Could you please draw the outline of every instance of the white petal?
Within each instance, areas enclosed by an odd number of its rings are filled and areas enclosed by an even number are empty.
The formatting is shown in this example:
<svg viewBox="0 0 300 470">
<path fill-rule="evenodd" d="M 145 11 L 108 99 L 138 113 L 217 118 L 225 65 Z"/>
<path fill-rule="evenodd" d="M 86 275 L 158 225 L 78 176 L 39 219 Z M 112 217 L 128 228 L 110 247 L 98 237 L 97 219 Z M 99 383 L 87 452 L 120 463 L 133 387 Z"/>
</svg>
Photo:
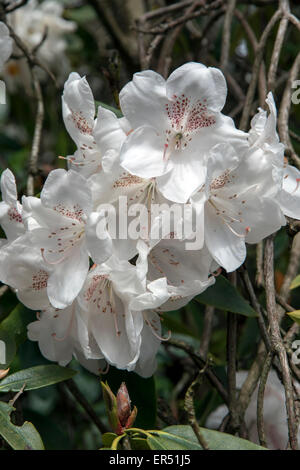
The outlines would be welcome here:
<svg viewBox="0 0 300 470">
<path fill-rule="evenodd" d="M 86 241 L 87 248 L 90 255 L 94 262 L 100 264 L 106 261 L 112 254 L 112 241 L 106 229 L 106 218 L 104 214 L 96 212 L 92 212 L 89 216 L 85 227 Z"/>
<path fill-rule="evenodd" d="M 141 334 L 142 340 L 139 359 L 136 366 L 134 370 L 137 373 L 141 376 L 146 378 L 151 376 L 154 372 L 156 368 L 156 355 L 160 346 L 161 342 L 159 338 L 161 334 L 161 328 L 160 319 L 158 315 L 152 311 L 144 312 L 145 317 L 147 318 L 148 324 L 144 323 L 143 329 Z"/>
<path fill-rule="evenodd" d="M 163 303 L 167 301 L 170 295 L 168 291 L 167 280 L 166 278 L 160 278 L 156 280 L 149 283 L 147 287 L 147 292 L 143 293 L 136 297 L 130 302 L 129 307 L 132 310 L 137 310 L 135 311 L 150 309 L 154 309 L 160 307 Z"/>
<path fill-rule="evenodd" d="M 92 135 L 94 125 L 95 109 L 93 94 L 85 77 L 81 78 L 78 74 L 73 72 L 70 75 L 64 87 L 64 91 L 62 99 L 63 107 L 63 116 L 65 125 L 70 135 L 76 144 L 79 145 L 83 142 L 89 143 L 93 140 Z"/>
<path fill-rule="evenodd" d="M 167 93 L 168 98 L 172 99 L 174 95 L 179 96 L 183 94 L 193 100 L 198 101 L 205 102 L 210 110 L 216 112 L 221 111 L 224 106 L 226 100 L 227 90 L 226 82 L 221 70 L 211 67 L 207 68 L 203 64 L 190 62 L 176 69 L 169 77 L 166 83 Z"/>
<path fill-rule="evenodd" d="M 296 168 L 288 164 L 283 173 L 283 183 L 282 190 L 278 196 L 278 200 L 281 208 L 284 214 L 289 217 L 296 219 L 300 219 L 300 171 Z"/>
<path fill-rule="evenodd" d="M 158 133 L 154 127 L 144 126 L 138 128 L 129 135 L 125 141 L 121 149 L 120 159 L 121 165 L 128 172 L 143 178 L 152 178 L 163 174 L 172 169 L 172 162 L 167 162 L 164 158 L 164 142 L 162 138 Z"/>
<path fill-rule="evenodd" d="M 233 233 L 209 207 L 205 214 L 205 242 L 212 256 L 216 261 L 220 265 L 226 269 L 228 273 L 235 270 L 244 262 L 246 255 L 245 237 L 240 237 Z"/>
<path fill-rule="evenodd" d="M 56 265 L 54 271 L 49 278 L 47 290 L 49 299 L 53 307 L 61 309 L 70 305 L 79 293 L 85 281 L 89 267 L 89 258 L 84 245 L 79 248 L 74 248 L 68 257 L 62 262 Z"/>
<path fill-rule="evenodd" d="M 165 80 L 158 74 L 150 70 L 137 73 L 133 75 L 133 80 L 126 85 L 120 92 L 120 104 L 123 113 L 130 123 L 133 129 L 135 129 L 143 125 L 148 125 L 154 127 L 160 131 L 165 128 L 164 106 L 166 102 L 166 93 Z"/>
<path fill-rule="evenodd" d="M 1 177 L 1 188 L 2 200 L 6 202 L 9 205 L 13 207 L 16 205 L 17 197 L 17 191 L 15 178 L 12 172 L 8 169 L 7 169 L 2 172 Z"/>
<path fill-rule="evenodd" d="M 97 118 L 93 134 L 96 142 L 103 156 L 108 150 L 114 149 L 119 152 L 122 144 L 126 137 L 126 135 L 123 130 L 120 124 L 119 120 L 113 112 L 100 106 L 99 105 Z"/>
<path fill-rule="evenodd" d="M 42 204 L 46 207 L 54 209 L 63 215 L 71 218 L 80 219 L 84 214 L 88 214 L 92 209 L 92 195 L 86 179 L 81 175 L 71 170 L 67 171 L 60 169 L 51 171 L 44 185 L 41 195 Z"/>
</svg>

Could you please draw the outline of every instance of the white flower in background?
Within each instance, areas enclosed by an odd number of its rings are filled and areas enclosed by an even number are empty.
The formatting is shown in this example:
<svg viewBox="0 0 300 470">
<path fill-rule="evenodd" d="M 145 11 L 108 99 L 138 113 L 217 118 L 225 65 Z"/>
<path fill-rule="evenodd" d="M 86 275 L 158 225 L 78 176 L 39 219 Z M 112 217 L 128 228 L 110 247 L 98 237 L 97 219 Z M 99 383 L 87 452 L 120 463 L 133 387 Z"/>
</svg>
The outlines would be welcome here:
<svg viewBox="0 0 300 470">
<path fill-rule="evenodd" d="M 74 302 L 72 305 L 63 310 L 49 308 L 38 314 L 38 319 L 28 325 L 28 338 L 33 341 L 38 341 L 39 347 L 44 357 L 51 361 L 57 362 L 63 366 L 67 365 L 71 360 L 73 356 L 85 367 L 92 372 L 98 374 L 105 368 L 105 363 L 99 350 L 92 356 L 90 349 L 90 344 L 91 340 L 85 324 L 80 316 L 78 303 Z M 89 355 L 89 359 L 85 358 Z"/>
<path fill-rule="evenodd" d="M 13 42 L 13 41 L 9 34 L 9 31 L 6 25 L 2 22 L 0 22 L 0 71 L 2 70 L 4 65 L 12 54 Z"/>
<path fill-rule="evenodd" d="M 139 276 L 139 271 L 127 261 L 121 261 L 113 255 L 107 262 L 90 270 L 87 279 L 78 299 L 81 309 L 82 318 L 107 362 L 121 369 L 134 370 L 140 358 L 143 366 L 139 373 L 145 376 L 152 375 L 155 364 L 155 355 L 160 343 L 160 324 L 159 317 L 151 310 L 157 308 L 168 299 L 169 295 L 167 291 L 166 280 L 161 278 L 155 282 L 147 284 L 145 279 Z M 150 337 L 150 330 L 154 337 Z"/>
<path fill-rule="evenodd" d="M 71 304 L 83 286 L 89 267 L 89 255 L 95 262 L 102 263 L 111 255 L 112 248 L 110 239 L 105 232 L 97 233 L 97 225 L 102 219 L 104 215 L 92 211 L 92 196 L 86 179 L 76 172 L 59 169 L 51 172 L 46 181 L 40 199 L 32 197 L 23 197 L 23 213 L 26 226 L 31 232 L 33 242 L 41 251 L 43 258 L 53 269 L 48 281 L 47 291 L 51 304 L 56 308 L 64 308 Z"/>
<path fill-rule="evenodd" d="M 2 202 L 0 202 L 0 224 L 6 235 L 8 243 L 14 240 L 25 233 L 25 230 L 22 217 L 22 207 L 17 198 L 17 191 L 15 178 L 12 172 L 8 168 L 2 172 L 0 184 L 1 186 Z M 1 244 L 6 243 L 6 240 L 1 240 Z"/>
<path fill-rule="evenodd" d="M 264 399 L 264 425 L 268 449 L 278 449 L 285 450 L 288 443 L 288 431 L 285 398 L 284 388 L 275 371 L 270 371 L 266 385 Z M 259 444 L 257 428 L 257 389 L 252 397 L 245 414 L 245 424 L 249 434 L 249 439 L 253 442 Z M 222 405 L 210 414 L 206 422 L 206 427 L 212 429 L 218 429 L 226 415 L 229 413 L 226 405 Z M 237 385 L 240 389 L 247 376 L 247 371 L 241 371 L 237 373 Z M 300 439 L 300 430 L 298 433 L 298 439 Z"/>
<path fill-rule="evenodd" d="M 69 166 L 72 169 L 82 173 L 87 177 L 100 172 L 104 171 L 107 178 L 112 169 L 111 162 L 118 159 L 121 146 L 126 136 L 121 124 L 124 122 L 124 119 L 118 119 L 113 112 L 99 105 L 97 118 L 95 118 L 95 103 L 92 91 L 85 77 L 81 77 L 76 73 L 71 73 L 67 81 L 64 86 L 64 92 L 62 97 L 63 117 L 66 128 L 74 142 L 77 146 L 77 150 L 73 156 L 67 157 Z M 106 164 L 106 156 L 108 156 L 108 160 Z"/>
<path fill-rule="evenodd" d="M 227 89 L 225 79 L 221 71 L 214 68 L 207 68 L 203 64 L 193 63 L 187 63 L 174 71 L 166 81 L 158 74 L 152 71 L 141 72 L 134 75 L 133 80 L 120 91 L 120 103 L 122 111 L 133 129 L 121 149 L 121 165 L 129 172 L 135 175 L 146 178 L 157 177 L 157 183 L 160 190 L 165 197 L 176 202 L 186 202 L 188 198 L 197 187 L 205 182 L 206 168 L 206 162 L 209 150 L 219 142 L 228 141 L 235 145 L 238 152 L 247 147 L 246 134 L 236 129 L 231 119 L 221 114 L 226 99 Z"/>
<path fill-rule="evenodd" d="M 36 53 L 38 58 L 58 75 L 58 78 L 66 76 L 70 67 L 68 59 L 66 55 L 67 43 L 65 35 L 76 30 L 76 23 L 66 20 L 62 17 L 64 8 L 60 1 L 52 0 L 47 0 L 40 2 L 36 0 L 29 0 L 25 5 L 19 8 L 6 17 L 15 32 L 30 50 L 38 48 Z M 16 84 L 24 84 L 29 88 L 31 78 L 28 69 L 26 59 L 17 60 L 11 59 L 6 65 L 3 71 L 4 77 L 7 81 L 8 86 L 13 90 Z M 40 78 L 45 78 L 46 74 L 39 70 Z M 15 46 L 15 51 L 18 55 L 21 51 Z M 47 37 L 43 40 L 45 33 Z"/>
<path fill-rule="evenodd" d="M 251 168 L 246 157 L 241 159 L 237 155 L 234 148 L 228 144 L 219 144 L 211 150 L 208 161 L 207 178 L 205 184 L 191 197 L 196 206 L 201 206 L 198 210 L 200 214 L 203 204 L 204 216 L 204 223 L 202 227 L 205 242 L 208 249 L 215 261 L 229 272 L 234 271 L 244 262 L 246 255 L 246 243 L 257 243 L 267 236 L 276 231 L 286 222 L 278 204 L 269 197 L 265 197 L 257 181 L 262 175 L 257 176 L 256 172 Z M 265 176 L 268 176 L 265 170 Z"/>
<path fill-rule="evenodd" d="M 45 33 L 48 33 L 44 43 L 38 48 L 38 57 L 47 64 L 61 67 L 62 63 L 57 63 L 58 58 L 65 58 L 64 53 L 68 44 L 63 36 L 67 33 L 73 32 L 76 28 L 76 24 L 72 21 L 66 20 L 62 17 L 64 9 L 63 5 L 59 2 L 54 0 L 47 0 L 39 3 L 35 0 L 30 0 L 26 4 L 8 16 L 9 21 L 15 32 L 24 42 L 32 50 L 41 43 Z"/>
</svg>

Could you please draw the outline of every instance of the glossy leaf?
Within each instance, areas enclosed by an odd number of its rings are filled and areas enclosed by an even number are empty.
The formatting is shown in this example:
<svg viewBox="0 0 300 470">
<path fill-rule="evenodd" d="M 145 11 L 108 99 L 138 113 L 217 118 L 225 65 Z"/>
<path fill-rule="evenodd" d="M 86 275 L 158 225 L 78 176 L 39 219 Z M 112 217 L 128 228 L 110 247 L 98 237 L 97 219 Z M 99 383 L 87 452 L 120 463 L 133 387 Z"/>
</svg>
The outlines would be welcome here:
<svg viewBox="0 0 300 470">
<path fill-rule="evenodd" d="M 26 421 L 22 426 L 17 426 L 12 423 L 10 416 L 14 408 L 10 405 L 4 402 L 0 402 L 0 434 L 5 441 L 15 450 L 44 450 L 44 446 L 41 438 L 38 432 L 31 422 Z"/>
<path fill-rule="evenodd" d="M 117 434 L 111 432 L 107 432 L 102 435 L 102 444 L 104 448 L 110 448 L 113 442 L 117 437 Z"/>
<path fill-rule="evenodd" d="M 56 365 L 41 365 L 19 371 L 8 376 L 0 382 L 0 392 L 19 391 L 25 383 L 26 385 L 25 390 L 32 390 L 44 387 L 69 379 L 77 373 L 70 369 Z"/>
<path fill-rule="evenodd" d="M 258 315 L 253 308 L 249 304 L 241 295 L 237 289 L 223 276 L 218 276 L 214 285 L 210 287 L 204 292 L 195 298 L 196 301 L 202 304 L 215 306 L 216 308 L 234 313 L 241 314 L 250 317 L 254 317 Z"/>
<path fill-rule="evenodd" d="M 12 311 L 0 324 L 0 339 L 5 342 L 6 349 L 6 353 L 5 364 L 0 364 L 1 368 L 5 368 L 9 366 L 15 355 L 17 351 L 17 347 L 25 341 L 27 337 L 27 326 L 34 318 L 34 312 L 28 309 L 21 304 L 18 304 Z"/>
<path fill-rule="evenodd" d="M 177 426 L 170 426 L 161 431 L 157 431 L 157 435 L 147 438 L 149 445 L 152 450 L 203 450 L 197 439 L 191 426 L 179 425 Z M 203 436 L 207 443 L 210 450 L 266 450 L 266 449 L 246 440 L 224 433 L 203 428 L 200 428 Z"/>
<path fill-rule="evenodd" d="M 291 283 L 290 288 L 291 290 L 296 288 L 300 286 L 300 275 L 297 275 L 293 280 Z"/>
<path fill-rule="evenodd" d="M 287 316 L 288 314 L 292 320 L 299 324 L 300 324 L 300 310 L 295 310 L 291 312 L 287 312 Z"/>
</svg>

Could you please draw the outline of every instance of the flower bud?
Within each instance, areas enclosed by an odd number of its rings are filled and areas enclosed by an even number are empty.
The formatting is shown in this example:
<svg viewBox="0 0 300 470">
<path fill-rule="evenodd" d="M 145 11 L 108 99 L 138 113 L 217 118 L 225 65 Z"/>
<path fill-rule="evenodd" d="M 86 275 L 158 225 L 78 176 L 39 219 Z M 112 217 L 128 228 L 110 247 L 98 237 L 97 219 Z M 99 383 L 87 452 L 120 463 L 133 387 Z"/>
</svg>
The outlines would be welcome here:
<svg viewBox="0 0 300 470">
<path fill-rule="evenodd" d="M 131 411 L 131 402 L 125 382 L 122 383 L 117 393 L 117 396 L 114 395 L 107 383 L 105 384 L 101 382 L 103 394 L 104 399 L 108 416 L 109 422 L 114 432 L 119 435 L 123 433 L 124 429 L 130 428 L 133 424 L 136 418 L 137 413 L 137 409 L 135 406 Z"/>
</svg>

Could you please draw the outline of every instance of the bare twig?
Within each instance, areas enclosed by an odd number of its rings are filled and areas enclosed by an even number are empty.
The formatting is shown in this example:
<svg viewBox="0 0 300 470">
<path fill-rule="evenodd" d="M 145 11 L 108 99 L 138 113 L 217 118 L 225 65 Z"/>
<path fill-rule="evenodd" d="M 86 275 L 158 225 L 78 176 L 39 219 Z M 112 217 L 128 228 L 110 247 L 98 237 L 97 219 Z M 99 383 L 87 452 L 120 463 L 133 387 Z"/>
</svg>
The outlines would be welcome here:
<svg viewBox="0 0 300 470">
<path fill-rule="evenodd" d="M 289 77 L 287 81 L 281 102 L 278 115 L 278 127 L 279 133 L 281 140 L 285 146 L 287 155 L 290 156 L 297 167 L 300 168 L 300 158 L 296 153 L 291 142 L 289 134 L 288 125 L 291 102 L 291 99 L 293 83 L 296 79 L 298 75 L 300 67 L 300 51 L 296 58 L 290 71 Z"/>
<path fill-rule="evenodd" d="M 185 409 L 187 413 L 190 426 L 191 426 L 196 436 L 199 443 L 204 450 L 209 450 L 208 444 L 202 433 L 196 418 L 196 415 L 194 405 L 194 389 L 198 384 L 202 374 L 203 374 L 204 370 L 199 372 L 196 378 L 189 387 L 186 393 L 185 398 Z"/>
<path fill-rule="evenodd" d="M 205 310 L 203 330 L 200 343 L 199 353 L 205 358 L 206 358 L 209 350 L 209 346 L 211 338 L 213 323 L 214 314 L 215 308 L 212 306 L 206 306 Z"/>
<path fill-rule="evenodd" d="M 220 64 L 222 69 L 226 69 L 227 67 L 229 56 L 230 43 L 231 33 L 231 26 L 235 8 L 236 4 L 236 0 L 228 0 L 227 3 L 226 12 L 224 20 L 223 31 L 222 43 L 221 56 Z"/>
<path fill-rule="evenodd" d="M 11 13 L 16 10 L 28 3 L 28 0 L 20 0 L 11 5 L 8 5 L 5 9 L 5 13 L 7 14 Z"/>
<path fill-rule="evenodd" d="M 288 0 L 280 0 L 280 6 L 284 14 L 284 15 L 280 22 L 272 54 L 268 75 L 268 88 L 270 91 L 274 91 L 275 82 L 279 59 L 289 21 L 286 14 L 289 13 L 290 9 Z"/>
<path fill-rule="evenodd" d="M 265 435 L 264 422 L 263 410 L 264 406 L 264 398 L 265 388 L 268 377 L 269 372 L 271 368 L 273 356 L 270 352 L 266 359 L 261 375 L 259 387 L 258 391 L 257 404 L 257 426 L 259 439 L 261 446 L 267 447 L 266 439 Z"/>
<path fill-rule="evenodd" d="M 176 340 L 172 338 L 168 340 L 167 344 L 176 347 L 185 351 L 193 360 L 197 367 L 202 368 L 206 363 L 206 359 L 204 358 L 189 345 L 182 341 Z M 206 367 L 204 372 L 210 382 L 216 389 L 225 402 L 226 404 L 228 401 L 228 394 L 222 383 L 214 372 L 210 367 Z"/>
<path fill-rule="evenodd" d="M 256 49 L 256 54 L 254 63 L 252 69 L 252 74 L 250 83 L 246 97 L 245 105 L 240 124 L 240 128 L 243 130 L 247 129 L 250 114 L 254 96 L 258 78 L 260 67 L 263 57 L 263 55 L 268 38 L 273 28 L 277 21 L 281 18 L 282 14 L 282 10 L 277 10 L 273 15 L 265 28 L 258 45 Z"/>
<path fill-rule="evenodd" d="M 293 390 L 291 376 L 286 351 L 281 337 L 277 314 L 277 310 L 275 297 L 274 274 L 274 254 L 273 237 L 269 237 L 265 243 L 264 270 L 266 296 L 267 310 L 271 332 L 271 342 L 280 362 L 282 370 L 282 378 L 285 391 L 287 415 L 288 417 L 289 441 L 292 449 L 296 450 L 298 448 L 297 437 L 297 425 L 293 397 Z"/>
<path fill-rule="evenodd" d="M 83 408 L 91 420 L 96 426 L 102 434 L 103 433 L 110 431 L 109 430 L 103 422 L 102 424 L 102 422 L 86 399 L 82 394 L 75 383 L 72 379 L 70 379 L 64 382 L 64 383 L 70 392 L 78 402 Z"/>
<path fill-rule="evenodd" d="M 32 67 L 31 71 L 34 89 L 37 102 L 37 107 L 34 133 L 31 152 L 29 163 L 29 173 L 27 181 L 27 195 L 32 196 L 34 195 L 34 179 L 37 173 L 37 164 L 40 146 L 44 115 L 44 106 L 42 93 L 39 81 L 35 71 Z"/>
</svg>

